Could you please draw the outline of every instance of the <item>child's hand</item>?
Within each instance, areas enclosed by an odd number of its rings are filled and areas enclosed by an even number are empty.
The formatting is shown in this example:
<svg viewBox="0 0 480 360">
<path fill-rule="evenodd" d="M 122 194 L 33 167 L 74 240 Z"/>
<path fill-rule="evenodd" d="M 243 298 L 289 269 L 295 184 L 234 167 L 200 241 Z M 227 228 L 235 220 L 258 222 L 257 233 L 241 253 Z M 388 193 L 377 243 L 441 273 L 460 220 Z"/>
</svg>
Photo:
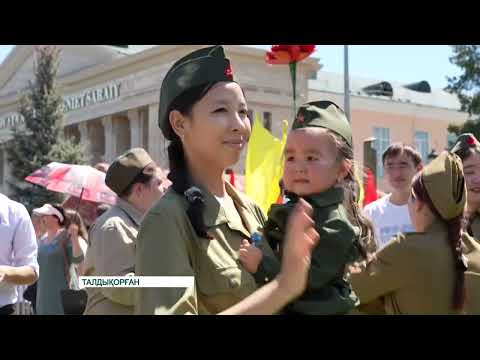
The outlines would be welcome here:
<svg viewBox="0 0 480 360">
<path fill-rule="evenodd" d="M 247 271 L 252 274 L 256 273 L 259 265 L 263 256 L 261 250 L 256 247 L 248 242 L 247 240 L 243 240 L 239 250 L 240 260 Z"/>
</svg>

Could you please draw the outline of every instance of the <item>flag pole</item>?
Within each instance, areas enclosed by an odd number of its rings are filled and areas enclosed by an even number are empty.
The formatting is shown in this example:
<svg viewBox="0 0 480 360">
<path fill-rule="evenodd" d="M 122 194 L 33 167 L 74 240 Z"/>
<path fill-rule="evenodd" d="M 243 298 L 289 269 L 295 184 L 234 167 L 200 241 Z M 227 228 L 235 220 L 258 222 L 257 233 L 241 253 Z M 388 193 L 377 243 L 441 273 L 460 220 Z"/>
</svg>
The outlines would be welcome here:
<svg viewBox="0 0 480 360">
<path fill-rule="evenodd" d="M 349 58 L 348 45 L 344 45 L 344 108 L 346 116 L 349 122 L 351 122 L 350 105 L 350 96 L 349 75 Z"/>
</svg>

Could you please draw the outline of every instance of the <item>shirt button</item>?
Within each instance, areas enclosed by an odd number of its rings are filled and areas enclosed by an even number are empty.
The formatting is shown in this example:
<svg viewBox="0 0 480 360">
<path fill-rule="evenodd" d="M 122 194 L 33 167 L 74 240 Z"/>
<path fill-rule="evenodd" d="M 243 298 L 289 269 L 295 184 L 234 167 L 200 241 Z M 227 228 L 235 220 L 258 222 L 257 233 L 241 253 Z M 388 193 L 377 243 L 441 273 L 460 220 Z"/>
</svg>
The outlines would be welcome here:
<svg viewBox="0 0 480 360">
<path fill-rule="evenodd" d="M 229 279 L 229 284 L 230 288 L 234 289 L 237 288 L 238 288 L 239 284 L 237 280 L 235 279 Z"/>
</svg>

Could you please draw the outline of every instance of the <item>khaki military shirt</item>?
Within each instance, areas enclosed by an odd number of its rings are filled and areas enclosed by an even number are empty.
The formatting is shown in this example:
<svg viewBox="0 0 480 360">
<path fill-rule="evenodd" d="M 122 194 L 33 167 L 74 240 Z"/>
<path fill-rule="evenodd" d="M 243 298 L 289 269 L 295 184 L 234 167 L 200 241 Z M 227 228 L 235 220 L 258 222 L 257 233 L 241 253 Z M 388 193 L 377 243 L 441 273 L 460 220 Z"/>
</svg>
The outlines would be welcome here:
<svg viewBox="0 0 480 360">
<path fill-rule="evenodd" d="M 369 304 L 383 297 L 385 312 L 389 314 L 453 314 L 452 306 L 455 275 L 455 263 L 449 246 L 447 228 L 443 222 L 435 221 L 425 233 L 400 233 L 389 241 L 386 246 L 376 253 L 376 258 L 368 264 L 364 271 L 351 275 L 350 280 L 355 293 L 359 296 L 361 304 Z M 479 255 L 478 248 L 470 237 L 465 234 L 462 239 L 466 247 L 466 254 L 469 259 L 476 259 Z M 478 277 L 478 265 L 474 265 L 478 260 L 470 261 L 469 270 L 474 277 Z M 467 304 L 466 308 L 468 313 L 472 307 Z"/>
<path fill-rule="evenodd" d="M 479 212 L 476 212 L 472 220 L 471 221 L 470 227 L 468 230 L 468 231 L 472 237 L 473 237 L 478 241 L 476 242 L 480 242 L 480 216 Z"/>
<path fill-rule="evenodd" d="M 136 238 L 143 215 L 129 203 L 119 198 L 117 203 L 97 220 L 90 231 L 89 238 L 90 242 L 85 261 L 85 276 L 121 276 L 134 275 Z M 133 315 L 134 296 L 135 288 L 87 288 L 88 298 L 85 315 Z"/>
<path fill-rule="evenodd" d="M 205 203 L 204 220 L 212 239 L 201 238 L 197 236 L 187 216 L 188 203 L 184 197 L 171 190 L 150 209 L 142 223 L 137 241 L 136 274 L 140 276 L 194 276 L 195 284 L 194 288 L 143 288 L 138 290 L 135 305 L 135 314 L 216 314 L 234 305 L 255 291 L 257 287 L 254 277 L 243 267 L 239 259 L 239 248 L 243 239 L 251 240 L 251 234 L 261 230 L 265 221 L 265 217 L 260 208 L 244 195 L 238 192 L 227 181 L 226 190 L 233 201 L 234 207 L 223 205 L 208 191 L 202 188 Z"/>
<path fill-rule="evenodd" d="M 468 269 L 465 273 L 465 282 L 467 294 L 466 309 L 467 314 L 476 315 L 480 315 L 480 243 L 477 238 L 474 238 L 468 235 L 464 235 L 463 242 L 465 246 L 464 251 L 465 254 L 468 259 Z M 477 215 L 477 223 L 474 225 L 478 226 L 478 230 L 480 230 L 480 220 Z M 476 232 L 474 229 L 474 234 L 480 235 L 480 231 Z"/>
</svg>

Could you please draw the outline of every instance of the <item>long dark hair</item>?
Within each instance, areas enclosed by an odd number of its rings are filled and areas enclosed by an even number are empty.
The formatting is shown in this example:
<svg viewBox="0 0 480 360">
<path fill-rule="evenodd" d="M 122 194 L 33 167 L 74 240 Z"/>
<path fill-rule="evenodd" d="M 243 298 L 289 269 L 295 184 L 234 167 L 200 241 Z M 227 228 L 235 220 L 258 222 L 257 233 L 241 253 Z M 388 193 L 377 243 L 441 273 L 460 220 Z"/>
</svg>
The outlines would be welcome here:
<svg viewBox="0 0 480 360">
<path fill-rule="evenodd" d="M 462 163 L 467 159 L 473 154 L 475 153 L 479 153 L 480 155 L 480 150 L 475 146 L 471 146 L 473 147 L 460 147 L 455 153 L 462 161 Z M 473 220 L 475 216 L 475 213 L 471 213 L 467 211 L 467 206 L 462 221 L 462 226 L 465 232 L 466 231 L 469 235 L 474 236 L 473 231 L 471 227 Z"/>
<path fill-rule="evenodd" d="M 187 211 L 187 215 L 196 233 L 200 237 L 209 239 L 213 238 L 207 232 L 206 226 L 204 222 L 203 213 L 205 207 L 204 196 L 201 190 L 195 186 L 189 173 L 185 158 L 185 154 L 182 143 L 180 139 L 171 128 L 169 121 L 167 119 L 172 136 L 172 139 L 168 147 L 168 155 L 170 171 L 167 178 L 172 182 L 172 187 L 175 192 L 185 197 L 189 204 Z M 174 110 L 178 111 L 185 116 L 191 116 L 192 109 L 195 104 L 203 98 L 215 83 L 209 83 L 188 90 L 183 93 L 174 100 L 168 110 L 167 114 Z"/>
<path fill-rule="evenodd" d="M 447 225 L 449 245 L 455 264 L 455 281 L 453 297 L 453 309 L 457 311 L 463 310 L 466 299 L 465 274 L 464 256 L 462 250 L 462 224 L 463 214 L 448 220 L 443 219 L 434 205 L 424 186 L 421 173 L 416 175 L 413 182 L 412 188 L 415 195 L 421 202 L 425 203 L 434 215 L 437 218 L 441 220 Z"/>
<path fill-rule="evenodd" d="M 78 226 L 79 230 L 79 236 L 80 236 L 86 241 L 88 241 L 88 233 L 85 226 L 83 219 L 80 213 L 79 212 L 72 209 L 65 209 L 65 213 L 66 217 L 65 227 L 66 227 L 68 231 L 68 227 L 72 224 L 76 224 Z"/>
<path fill-rule="evenodd" d="M 358 241 L 358 248 L 361 255 L 365 260 L 369 260 L 371 255 L 376 251 L 376 246 L 373 227 L 371 223 L 362 213 L 358 204 L 358 193 L 357 184 L 355 180 L 355 166 L 353 150 L 344 139 L 328 129 L 328 133 L 332 138 L 335 144 L 337 151 L 337 161 L 349 160 L 352 164 L 347 175 L 342 183 L 342 185 L 345 190 L 345 204 L 350 220 L 360 228 L 360 235 Z"/>
</svg>

